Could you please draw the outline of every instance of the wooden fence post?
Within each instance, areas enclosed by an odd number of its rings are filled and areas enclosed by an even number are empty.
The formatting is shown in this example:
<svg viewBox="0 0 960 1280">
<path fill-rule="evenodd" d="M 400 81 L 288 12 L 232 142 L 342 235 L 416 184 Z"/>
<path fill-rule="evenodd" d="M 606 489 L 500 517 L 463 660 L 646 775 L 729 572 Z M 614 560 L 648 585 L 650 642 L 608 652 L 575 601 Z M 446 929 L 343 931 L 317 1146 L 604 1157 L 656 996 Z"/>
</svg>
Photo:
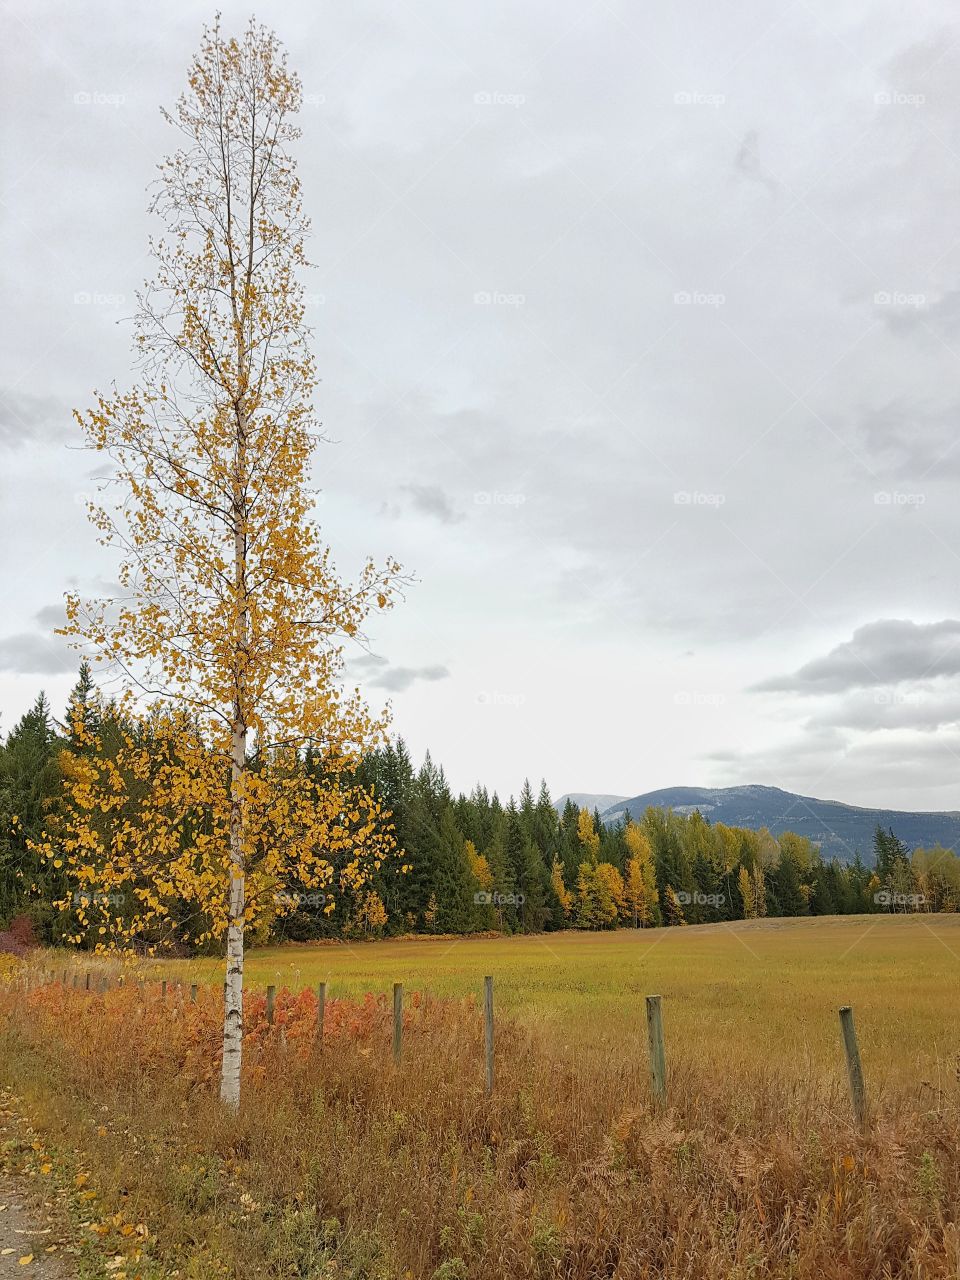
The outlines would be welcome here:
<svg viewBox="0 0 960 1280">
<path fill-rule="evenodd" d="M 661 997 L 658 995 L 646 996 L 646 1008 L 651 1079 L 653 1098 L 657 1106 L 664 1105 L 666 1098 L 666 1070 L 664 1040 L 661 1009 Z"/>
<path fill-rule="evenodd" d="M 322 1052 L 323 1044 L 325 1014 L 326 994 L 327 986 L 326 982 L 321 982 L 318 987 L 318 1001 L 317 1016 L 316 1037 L 319 1048 Z"/>
<path fill-rule="evenodd" d="M 486 1092 L 488 1097 L 492 1095 L 494 1082 L 494 1018 L 493 995 L 493 976 L 486 976 L 484 980 L 484 1014 L 485 1048 Z"/>
<path fill-rule="evenodd" d="M 196 1003 L 198 994 L 198 988 L 197 984 L 191 984 L 190 991 L 190 999 L 191 1003 Z"/>
<path fill-rule="evenodd" d="M 160 984 L 160 1000 L 166 1000 L 167 996 L 167 981 L 165 977 L 164 979 Z"/>
<path fill-rule="evenodd" d="M 89 992 L 91 985 L 91 975 L 89 971 L 86 971 L 85 978 L 85 990 Z"/>
<path fill-rule="evenodd" d="M 275 985 L 268 985 L 266 991 L 266 1017 L 268 1025 L 272 1025 L 274 1021 L 275 989 Z"/>
<path fill-rule="evenodd" d="M 396 981 L 393 985 L 393 1061 L 398 1066 L 401 1060 L 402 1045 L 403 995 L 403 984 Z"/>
<path fill-rule="evenodd" d="M 866 1127 L 867 1110 L 864 1078 L 854 1024 L 852 1008 L 844 1005 L 839 1011 L 852 1105 L 857 1126 L 862 1130 Z"/>
</svg>

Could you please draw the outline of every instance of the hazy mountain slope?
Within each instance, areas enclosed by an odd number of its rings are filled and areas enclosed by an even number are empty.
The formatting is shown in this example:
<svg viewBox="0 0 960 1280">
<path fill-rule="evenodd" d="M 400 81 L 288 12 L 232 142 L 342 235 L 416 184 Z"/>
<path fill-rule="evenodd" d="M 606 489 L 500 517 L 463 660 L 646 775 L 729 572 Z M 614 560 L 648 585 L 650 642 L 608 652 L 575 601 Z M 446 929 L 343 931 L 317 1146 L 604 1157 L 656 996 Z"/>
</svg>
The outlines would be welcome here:
<svg viewBox="0 0 960 1280">
<path fill-rule="evenodd" d="M 561 814 L 569 798 L 578 808 L 586 808 L 592 813 L 595 808 L 602 813 L 607 809 L 623 803 L 628 798 L 620 795 L 615 795 L 584 793 L 566 793 L 555 802 L 555 807 Z"/>
<path fill-rule="evenodd" d="M 849 862 L 859 850 L 865 861 L 871 861 L 873 832 L 878 823 L 885 828 L 890 827 L 910 848 L 960 845 L 960 812 L 919 812 L 864 808 L 808 797 L 767 786 L 752 785 L 723 788 L 677 787 L 661 789 L 616 802 L 600 811 L 605 822 L 615 822 L 625 810 L 639 818 L 648 806 L 667 807 L 685 813 L 697 809 L 711 821 L 755 829 L 766 826 L 774 835 L 788 829 L 819 843 L 826 856 L 835 856 Z"/>
</svg>

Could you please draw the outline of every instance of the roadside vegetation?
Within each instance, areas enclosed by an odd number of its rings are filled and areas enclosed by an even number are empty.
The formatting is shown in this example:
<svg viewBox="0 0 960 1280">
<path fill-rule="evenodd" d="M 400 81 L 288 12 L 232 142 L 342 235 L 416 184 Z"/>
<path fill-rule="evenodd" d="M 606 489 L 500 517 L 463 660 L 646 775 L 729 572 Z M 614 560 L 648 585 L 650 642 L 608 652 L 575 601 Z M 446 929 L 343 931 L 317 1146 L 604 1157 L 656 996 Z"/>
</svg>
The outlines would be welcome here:
<svg viewBox="0 0 960 1280">
<path fill-rule="evenodd" d="M 274 1023 L 268 1026 L 262 989 L 246 994 L 243 1103 L 234 1115 L 216 1100 L 222 995 L 210 985 L 191 1003 L 185 965 L 165 966 L 167 1000 L 151 980 L 89 994 L 59 981 L 22 990 L 15 975 L 0 992 L 0 1059 L 4 1076 L 51 1154 L 70 1153 L 91 1192 L 88 1230 L 106 1232 L 127 1275 L 361 1277 L 371 1280 L 487 1280 L 490 1276 L 706 1278 L 955 1276 L 960 1252 L 956 1218 L 960 1193 L 957 1024 L 943 989 L 957 976 L 950 960 L 930 969 L 933 948 L 946 957 L 960 931 L 933 936 L 914 919 L 888 921 L 776 923 L 652 933 L 653 949 L 625 972 L 622 955 L 604 954 L 623 935 L 557 935 L 577 953 L 534 962 L 535 938 L 455 944 L 457 966 L 465 986 L 476 959 L 496 974 L 513 1013 L 497 1012 L 495 1095 L 484 1096 L 481 1012 L 473 997 L 453 994 L 452 965 L 436 942 L 313 949 L 343 956 L 343 990 L 349 965 L 396 973 L 401 950 L 426 950 L 443 997 L 407 990 L 403 1058 L 394 1066 L 386 994 L 328 998 L 322 1052 L 316 1041 L 316 998 L 311 991 L 278 991 Z M 835 996 L 853 990 L 872 1115 L 864 1135 L 853 1126 L 840 1051 Z M 667 1107 L 657 1110 L 650 1095 L 639 992 L 672 972 L 664 993 L 669 1076 Z M 60 955 L 19 962 L 19 971 L 48 969 Z M 540 1021 L 524 1015 L 524 1001 L 545 1009 Z M 574 960 L 581 982 L 569 988 Z M 580 1041 L 578 1010 L 589 1033 Z M 681 937 L 684 955 L 668 950 Z"/>
</svg>

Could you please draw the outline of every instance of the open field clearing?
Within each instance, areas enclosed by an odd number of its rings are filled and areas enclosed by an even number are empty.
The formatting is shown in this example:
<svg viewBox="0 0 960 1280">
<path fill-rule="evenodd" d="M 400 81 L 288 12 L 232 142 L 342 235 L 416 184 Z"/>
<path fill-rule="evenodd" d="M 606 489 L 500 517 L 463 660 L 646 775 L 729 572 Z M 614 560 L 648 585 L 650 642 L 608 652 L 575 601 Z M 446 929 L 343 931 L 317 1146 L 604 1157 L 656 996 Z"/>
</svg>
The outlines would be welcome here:
<svg viewBox="0 0 960 1280">
<path fill-rule="evenodd" d="M 484 974 L 494 975 L 497 1008 L 539 1034 L 558 1053 L 645 1054 L 644 995 L 662 994 L 669 1059 L 716 1058 L 726 1072 L 753 1069 L 759 1061 L 780 1075 L 843 1074 L 837 1009 L 852 1004 L 870 1087 L 938 1088 L 956 1068 L 960 1045 L 960 915 L 863 917 L 741 922 L 732 925 L 599 933 L 569 932 L 528 937 L 389 941 L 361 944 L 297 945 L 252 951 L 244 973 L 248 988 L 287 987 L 294 991 L 326 981 L 331 995 L 361 996 L 367 992 L 389 993 L 393 982 L 440 997 L 481 996 Z M 165 963 L 162 973 L 185 982 L 222 983 L 222 964 L 200 961 Z"/>
<path fill-rule="evenodd" d="M 95 991 L 58 982 L 25 989 L 14 980 L 0 990 L 0 1080 L 36 1136 L 15 1155 L 42 1183 L 44 1168 L 77 1198 L 76 1216 L 114 1258 L 114 1273 L 127 1277 L 347 1277 L 353 1280 L 489 1280 L 495 1278 L 754 1280 L 759 1277 L 831 1280 L 956 1277 L 960 1263 L 960 1201 L 957 988 L 960 934 L 953 917 L 873 919 L 624 933 L 280 949 L 251 954 L 247 975 L 243 1102 L 236 1116 L 220 1107 L 216 1090 L 222 1009 L 215 965 L 165 963 L 166 1000 L 154 982 Z M 871 1110 L 864 1133 L 852 1122 L 836 1008 L 847 1002 L 855 1009 Z M 668 1068 L 668 1105 L 659 1109 L 651 1098 L 642 996 L 653 990 L 663 995 Z M 484 971 L 497 978 L 495 1092 L 485 1096 L 480 991 Z M 389 989 L 395 979 L 407 987 L 401 1062 L 392 1062 Z M 329 983 L 322 1052 L 317 1045 L 316 999 L 287 991 Z M 263 984 L 278 986 L 274 1024 L 267 1023 Z M 193 1003 L 186 984 L 207 977 Z"/>
</svg>

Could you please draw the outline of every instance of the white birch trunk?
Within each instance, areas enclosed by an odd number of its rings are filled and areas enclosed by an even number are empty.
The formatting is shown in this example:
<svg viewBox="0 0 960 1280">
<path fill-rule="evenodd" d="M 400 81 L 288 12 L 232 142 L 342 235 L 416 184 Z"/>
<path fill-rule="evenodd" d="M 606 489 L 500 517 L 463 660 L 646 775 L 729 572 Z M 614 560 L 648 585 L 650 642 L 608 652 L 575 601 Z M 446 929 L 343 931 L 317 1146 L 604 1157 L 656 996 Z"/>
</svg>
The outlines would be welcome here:
<svg viewBox="0 0 960 1280">
<path fill-rule="evenodd" d="M 223 1051 L 220 1096 L 223 1103 L 235 1110 L 239 1107 L 242 1056 L 243 1016 L 243 979 L 245 884 L 243 874 L 243 824 L 239 788 L 246 762 L 246 732 L 238 727 L 233 733 L 233 757 L 232 772 L 233 794 L 231 807 L 230 842 L 233 867 L 230 883 L 229 920 L 226 944 L 226 970 L 224 992 Z"/>
</svg>

